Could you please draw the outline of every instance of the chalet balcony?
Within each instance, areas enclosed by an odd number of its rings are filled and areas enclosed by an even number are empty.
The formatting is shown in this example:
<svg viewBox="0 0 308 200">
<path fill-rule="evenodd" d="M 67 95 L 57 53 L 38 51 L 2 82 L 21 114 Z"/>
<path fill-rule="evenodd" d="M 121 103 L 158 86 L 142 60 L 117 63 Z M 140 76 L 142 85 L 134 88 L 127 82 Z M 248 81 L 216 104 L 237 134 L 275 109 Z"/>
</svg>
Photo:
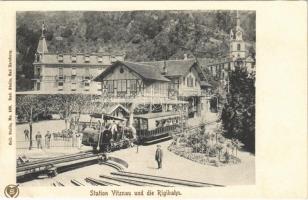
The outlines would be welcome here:
<svg viewBox="0 0 308 200">
<path fill-rule="evenodd" d="M 164 102 L 171 101 L 173 100 L 169 98 L 168 99 L 168 95 L 156 94 L 150 94 L 144 93 L 140 91 L 117 91 L 109 92 L 105 90 L 103 90 L 102 93 L 102 100 L 105 101 L 109 101 L 121 103 L 122 102 L 142 102 L 146 103 L 153 102 L 161 103 Z M 172 99 L 174 100 L 176 100 L 177 99 Z"/>
<path fill-rule="evenodd" d="M 188 88 L 184 88 L 186 89 L 181 89 L 179 92 L 179 96 L 201 96 L 201 91 L 200 89 L 190 88 L 192 89 Z"/>
</svg>

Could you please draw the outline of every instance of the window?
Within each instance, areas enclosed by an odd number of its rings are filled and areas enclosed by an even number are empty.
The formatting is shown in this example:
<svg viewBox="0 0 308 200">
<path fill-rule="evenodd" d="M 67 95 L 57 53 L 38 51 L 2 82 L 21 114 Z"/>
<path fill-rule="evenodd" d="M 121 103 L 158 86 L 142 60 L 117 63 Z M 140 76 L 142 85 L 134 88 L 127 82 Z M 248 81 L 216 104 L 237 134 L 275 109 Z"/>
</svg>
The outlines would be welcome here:
<svg viewBox="0 0 308 200">
<path fill-rule="evenodd" d="M 39 54 L 35 54 L 36 60 L 38 63 L 40 60 L 40 55 Z"/>
<path fill-rule="evenodd" d="M 58 56 L 58 62 L 63 62 L 63 56 L 64 55 L 60 54 Z"/>
<path fill-rule="evenodd" d="M 130 91 L 136 91 L 137 89 L 137 84 L 136 80 L 129 80 Z"/>
<path fill-rule="evenodd" d="M 87 67 L 85 69 L 85 79 L 90 79 L 90 69 L 91 68 Z"/>
<path fill-rule="evenodd" d="M 74 64 L 76 61 L 76 55 L 72 55 L 71 59 Z"/>
<path fill-rule="evenodd" d="M 64 85 L 62 81 L 60 82 L 58 82 L 58 89 L 59 91 L 63 90 L 63 85 Z"/>
<path fill-rule="evenodd" d="M 115 61 L 117 60 L 115 56 L 111 56 L 111 60 L 112 64 L 113 62 L 117 62 Z"/>
<path fill-rule="evenodd" d="M 74 81 L 71 85 L 71 89 L 72 91 L 76 91 L 76 85 L 77 85 Z"/>
<path fill-rule="evenodd" d="M 36 75 L 39 76 L 40 76 L 40 71 L 41 73 L 40 67 L 37 67 L 36 70 Z"/>
<path fill-rule="evenodd" d="M 59 79 L 63 79 L 63 67 L 59 67 L 58 69 L 58 73 Z"/>
<path fill-rule="evenodd" d="M 107 81 L 105 81 L 103 82 L 104 86 L 104 89 L 106 89 L 108 93 L 113 93 L 114 92 L 113 81 L 111 80 Z"/>
<path fill-rule="evenodd" d="M 98 89 L 96 90 L 101 91 L 102 91 L 102 84 L 103 83 L 99 82 L 96 84 L 98 85 Z"/>
<path fill-rule="evenodd" d="M 124 73 L 124 69 L 122 68 L 120 68 L 120 73 Z"/>
<path fill-rule="evenodd" d="M 120 92 L 126 92 L 127 88 L 127 84 L 126 80 L 118 80 L 118 84 L 117 91 Z"/>
<path fill-rule="evenodd" d="M 183 77 L 183 85 L 185 85 L 186 79 L 185 81 L 185 77 Z"/>
<path fill-rule="evenodd" d="M 89 81 L 85 81 L 84 83 L 85 89 L 85 91 L 89 91 L 90 82 Z"/>
<path fill-rule="evenodd" d="M 76 70 L 76 68 L 74 66 L 72 69 L 72 76 L 76 76 L 77 75 Z"/>
<path fill-rule="evenodd" d="M 86 55 L 85 57 L 85 61 L 86 63 L 90 62 L 90 58 L 89 55 Z"/>
<path fill-rule="evenodd" d="M 194 85 L 194 78 L 190 76 L 188 77 L 187 78 L 187 86 L 189 87 L 193 87 Z"/>
<path fill-rule="evenodd" d="M 241 49 L 241 45 L 239 44 L 237 44 L 237 50 L 240 51 Z"/>
<path fill-rule="evenodd" d="M 101 63 L 102 63 L 102 60 L 103 62 L 102 56 L 98 56 L 98 62 Z"/>
</svg>

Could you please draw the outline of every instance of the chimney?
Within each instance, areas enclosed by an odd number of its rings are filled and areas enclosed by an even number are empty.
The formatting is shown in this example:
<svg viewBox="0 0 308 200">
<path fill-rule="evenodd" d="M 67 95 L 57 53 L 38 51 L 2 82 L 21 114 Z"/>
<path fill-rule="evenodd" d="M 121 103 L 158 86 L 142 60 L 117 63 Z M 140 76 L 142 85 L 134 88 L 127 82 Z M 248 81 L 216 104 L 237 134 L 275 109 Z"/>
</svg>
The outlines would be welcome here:
<svg viewBox="0 0 308 200">
<path fill-rule="evenodd" d="M 164 64 L 163 69 L 161 74 L 164 75 L 168 74 L 167 73 L 167 65 L 166 60 L 164 60 Z"/>
<path fill-rule="evenodd" d="M 184 54 L 184 60 L 187 60 L 187 54 Z"/>
</svg>

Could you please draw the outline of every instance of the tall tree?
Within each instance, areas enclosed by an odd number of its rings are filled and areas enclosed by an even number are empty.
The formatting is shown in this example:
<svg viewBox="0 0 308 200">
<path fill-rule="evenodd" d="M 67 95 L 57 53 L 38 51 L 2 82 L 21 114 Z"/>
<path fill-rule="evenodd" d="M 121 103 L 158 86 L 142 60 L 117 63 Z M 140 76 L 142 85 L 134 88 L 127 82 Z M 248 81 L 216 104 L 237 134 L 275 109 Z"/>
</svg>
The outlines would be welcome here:
<svg viewBox="0 0 308 200">
<path fill-rule="evenodd" d="M 39 101 L 39 99 L 37 95 L 16 95 L 16 111 L 17 115 L 23 115 L 23 119 L 24 118 L 28 121 L 30 133 L 30 137 L 29 150 L 33 149 L 32 148 L 32 124 L 35 119 L 37 119 L 38 115 L 44 111 L 43 105 L 43 101 Z"/>
<path fill-rule="evenodd" d="M 254 153 L 255 151 L 255 75 L 249 74 L 244 70 L 238 68 L 229 74 L 229 92 L 227 95 L 226 102 L 222 111 L 222 121 L 225 132 L 225 136 L 229 138 L 235 138 L 240 140 L 244 144 L 246 149 Z"/>
</svg>

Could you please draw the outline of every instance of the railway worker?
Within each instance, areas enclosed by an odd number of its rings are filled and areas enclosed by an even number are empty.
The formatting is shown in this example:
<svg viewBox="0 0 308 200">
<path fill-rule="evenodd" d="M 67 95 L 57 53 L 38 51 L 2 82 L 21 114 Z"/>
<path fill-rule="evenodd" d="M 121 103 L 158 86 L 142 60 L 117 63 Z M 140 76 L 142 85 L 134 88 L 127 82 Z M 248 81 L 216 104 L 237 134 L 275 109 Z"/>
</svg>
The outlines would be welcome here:
<svg viewBox="0 0 308 200">
<path fill-rule="evenodd" d="M 40 147 L 42 150 L 42 136 L 40 132 L 41 131 L 38 131 L 35 138 L 36 138 L 37 146 L 38 150 Z"/>
<path fill-rule="evenodd" d="M 155 155 L 155 160 L 157 161 L 158 165 L 158 169 L 162 168 L 162 161 L 163 153 L 160 145 L 157 145 L 157 147 Z"/>
<path fill-rule="evenodd" d="M 118 140 L 117 139 L 117 133 L 118 129 L 117 131 L 117 125 L 113 119 L 113 121 L 111 125 L 111 131 L 114 141 Z"/>
<path fill-rule="evenodd" d="M 25 140 L 29 140 L 29 130 L 27 129 L 24 130 Z"/>
<path fill-rule="evenodd" d="M 47 133 L 45 135 L 45 140 L 46 148 L 50 148 L 51 138 L 51 134 L 48 130 Z"/>
</svg>

